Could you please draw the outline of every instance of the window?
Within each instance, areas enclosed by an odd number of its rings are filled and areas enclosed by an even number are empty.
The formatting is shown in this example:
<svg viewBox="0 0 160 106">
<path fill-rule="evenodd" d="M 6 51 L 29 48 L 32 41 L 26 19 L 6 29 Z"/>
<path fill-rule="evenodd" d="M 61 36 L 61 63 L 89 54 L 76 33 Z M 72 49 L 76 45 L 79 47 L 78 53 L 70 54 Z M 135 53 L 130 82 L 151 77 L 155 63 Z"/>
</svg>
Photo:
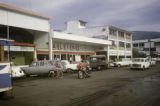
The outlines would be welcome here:
<svg viewBox="0 0 160 106">
<path fill-rule="evenodd" d="M 124 37 L 124 32 L 119 31 L 118 33 L 119 37 L 125 38 Z"/>
<path fill-rule="evenodd" d="M 131 34 L 130 33 L 126 33 L 126 37 L 127 39 L 131 39 Z"/>
<path fill-rule="evenodd" d="M 156 51 L 156 48 L 144 48 L 144 51 L 150 51 L 148 50 L 152 51 Z"/>
<path fill-rule="evenodd" d="M 125 47 L 125 43 L 123 42 L 119 42 L 119 47 Z"/>
<path fill-rule="evenodd" d="M 126 43 L 126 48 L 131 48 L 131 44 L 130 43 Z"/>
<path fill-rule="evenodd" d="M 144 47 L 144 43 L 139 43 L 139 47 Z"/>
<path fill-rule="evenodd" d="M 134 46 L 132 47 L 138 47 L 138 44 L 136 43 L 132 45 Z"/>
<path fill-rule="evenodd" d="M 156 46 L 160 46 L 160 42 L 154 42 L 155 47 Z"/>
<path fill-rule="evenodd" d="M 116 45 L 115 41 L 111 40 L 112 44 L 112 46 L 116 46 Z"/>
<path fill-rule="evenodd" d="M 109 34 L 112 35 L 117 35 L 117 33 L 115 32 L 118 32 L 114 29 L 109 29 Z"/>
</svg>

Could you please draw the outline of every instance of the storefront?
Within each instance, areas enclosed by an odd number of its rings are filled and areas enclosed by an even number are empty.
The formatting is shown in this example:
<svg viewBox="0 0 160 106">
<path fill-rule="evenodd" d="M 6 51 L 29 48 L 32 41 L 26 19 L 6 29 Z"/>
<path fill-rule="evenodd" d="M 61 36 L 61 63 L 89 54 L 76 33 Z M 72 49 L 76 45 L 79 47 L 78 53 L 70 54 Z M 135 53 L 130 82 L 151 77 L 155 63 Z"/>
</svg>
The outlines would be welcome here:
<svg viewBox="0 0 160 106">
<path fill-rule="evenodd" d="M 94 55 L 95 55 L 97 51 L 101 50 L 105 50 L 103 49 L 112 43 L 109 41 L 98 39 L 91 38 L 87 37 L 79 36 L 71 34 L 66 34 L 61 32 L 57 32 L 53 31 L 51 36 L 52 38 L 52 54 L 53 59 L 63 60 L 78 61 L 85 60 L 89 58 L 89 56 Z M 50 58 L 48 56 L 49 51 L 47 49 L 48 45 L 47 46 L 46 44 L 46 49 L 44 49 L 45 46 L 40 44 L 41 43 L 37 43 L 37 47 L 41 48 L 43 47 L 43 49 L 38 49 L 37 51 L 38 59 L 41 60 Z M 47 40 L 46 38 L 46 41 L 43 38 L 42 40 L 48 44 Z"/>
<path fill-rule="evenodd" d="M 16 7 L 11 5 L 0 3 L 0 38 L 3 39 L 7 39 L 14 40 L 13 44 L 15 45 L 10 46 L 10 60 L 16 64 L 18 65 L 23 64 L 29 64 L 35 59 L 36 61 L 36 46 L 34 43 L 36 36 L 48 36 L 50 30 L 50 26 L 49 23 L 50 17 L 28 10 Z M 0 46 L 0 59 L 3 60 L 7 60 L 8 58 L 8 47 L 6 46 Z"/>
</svg>

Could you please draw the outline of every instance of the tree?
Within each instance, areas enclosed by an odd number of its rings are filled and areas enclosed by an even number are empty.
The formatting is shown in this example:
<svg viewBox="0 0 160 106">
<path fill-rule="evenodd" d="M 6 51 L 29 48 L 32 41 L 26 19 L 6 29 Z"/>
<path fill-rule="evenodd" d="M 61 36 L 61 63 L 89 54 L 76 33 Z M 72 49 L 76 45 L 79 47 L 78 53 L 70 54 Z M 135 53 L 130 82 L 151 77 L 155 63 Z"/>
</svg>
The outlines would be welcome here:
<svg viewBox="0 0 160 106">
<path fill-rule="evenodd" d="M 139 52 L 139 50 L 135 48 L 134 47 L 132 51 L 133 55 L 133 59 L 134 58 L 146 57 L 146 54 L 142 52 Z"/>
</svg>

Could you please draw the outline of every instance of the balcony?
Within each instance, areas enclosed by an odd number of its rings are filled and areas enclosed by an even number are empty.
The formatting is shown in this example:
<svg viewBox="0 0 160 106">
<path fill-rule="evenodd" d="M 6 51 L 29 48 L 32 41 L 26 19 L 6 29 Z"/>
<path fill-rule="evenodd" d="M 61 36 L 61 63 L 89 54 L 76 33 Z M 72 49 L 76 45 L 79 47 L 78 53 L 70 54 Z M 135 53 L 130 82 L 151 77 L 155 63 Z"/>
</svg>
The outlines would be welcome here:
<svg viewBox="0 0 160 106">
<path fill-rule="evenodd" d="M 127 51 L 133 50 L 130 48 L 126 48 Z"/>
<path fill-rule="evenodd" d="M 125 50 L 125 47 L 119 47 L 119 50 Z"/>
<path fill-rule="evenodd" d="M 109 39 L 117 39 L 117 36 L 115 35 L 111 35 L 110 34 Z"/>
<path fill-rule="evenodd" d="M 115 46 L 110 46 L 110 49 L 115 50 L 117 50 L 117 47 Z"/>
<path fill-rule="evenodd" d="M 118 40 L 123 40 L 124 42 L 125 38 L 126 37 L 118 37 Z"/>
</svg>

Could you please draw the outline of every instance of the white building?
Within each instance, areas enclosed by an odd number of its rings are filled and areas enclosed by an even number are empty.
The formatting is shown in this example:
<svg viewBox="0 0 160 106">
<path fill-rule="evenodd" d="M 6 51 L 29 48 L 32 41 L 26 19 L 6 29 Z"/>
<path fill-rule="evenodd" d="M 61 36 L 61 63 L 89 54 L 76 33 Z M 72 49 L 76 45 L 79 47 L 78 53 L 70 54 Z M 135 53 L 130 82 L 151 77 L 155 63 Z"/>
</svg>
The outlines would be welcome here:
<svg viewBox="0 0 160 106">
<path fill-rule="evenodd" d="M 31 63 L 32 60 L 37 58 L 36 51 L 36 45 L 34 42 L 34 41 L 49 35 L 50 27 L 49 21 L 51 18 L 45 15 L 43 15 L 33 11 L 20 8 L 10 5 L 2 3 L 0 3 L 0 38 L 3 39 L 9 39 L 14 40 L 13 44 L 15 45 L 11 46 L 10 47 L 10 55 L 11 61 L 15 62 L 17 64 L 27 64 Z M 8 47 L 0 44 L 0 61 L 4 61 L 8 59 Z"/>
<path fill-rule="evenodd" d="M 133 43 L 133 47 L 139 50 L 139 52 L 142 52 L 146 54 L 147 55 L 160 54 L 160 38 L 154 38 L 156 39 L 152 39 L 138 40 L 134 40 Z"/>
<path fill-rule="evenodd" d="M 67 22 L 67 29 L 63 32 L 70 34 L 75 34 L 83 36 L 98 38 L 112 41 L 112 45 L 107 48 L 105 48 L 102 52 L 102 50 L 96 53 L 98 54 L 106 54 L 107 51 L 107 53 L 111 59 L 115 60 L 117 57 L 117 59 L 122 58 L 132 58 L 132 33 L 128 31 L 112 26 L 108 26 L 92 27 L 86 27 L 86 22 L 80 20 L 76 21 L 71 21 Z"/>
<path fill-rule="evenodd" d="M 66 60 L 64 59 L 76 61 L 81 61 L 81 59 L 87 59 L 90 55 L 94 55 L 97 53 L 95 52 L 105 48 L 106 47 L 108 47 L 108 45 L 111 45 L 111 41 L 99 39 L 91 38 L 82 36 L 78 36 L 74 34 L 68 34 L 60 32 L 52 31 L 51 30 L 52 54 L 52 58 L 55 59 Z M 49 53 L 48 46 L 48 38 L 47 36 L 43 36 L 43 38 L 37 39 L 35 42 L 37 46 L 38 50 L 37 49 L 38 58 L 41 59 L 48 58 L 48 51 Z M 45 43 L 40 43 L 43 42 Z"/>
</svg>

